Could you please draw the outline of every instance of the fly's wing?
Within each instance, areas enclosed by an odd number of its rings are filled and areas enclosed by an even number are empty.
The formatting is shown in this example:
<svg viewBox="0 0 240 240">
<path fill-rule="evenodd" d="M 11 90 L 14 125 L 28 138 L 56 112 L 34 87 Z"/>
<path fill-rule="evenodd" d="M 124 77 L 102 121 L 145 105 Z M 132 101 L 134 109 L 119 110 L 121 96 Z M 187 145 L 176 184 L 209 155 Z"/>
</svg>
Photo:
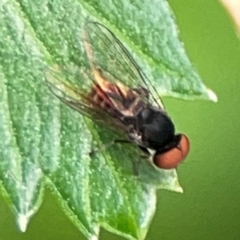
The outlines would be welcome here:
<svg viewBox="0 0 240 240">
<path fill-rule="evenodd" d="M 92 93 L 93 89 L 94 91 L 95 81 L 89 77 L 92 77 L 81 71 L 78 66 L 66 66 L 61 68 L 56 65 L 46 71 L 45 76 L 46 82 L 49 88 L 55 96 L 56 96 L 64 103 L 75 110 L 88 117 L 100 123 L 112 128 L 115 130 L 125 131 L 125 126 L 119 120 L 117 116 L 114 118 L 112 114 L 104 108 L 93 99 Z M 77 86 L 72 82 L 78 81 Z"/>
<path fill-rule="evenodd" d="M 149 79 L 146 77 L 132 57 L 129 52 L 115 35 L 108 29 L 101 24 L 96 22 L 86 22 L 84 29 L 84 40 L 86 52 L 93 70 L 100 69 L 105 76 L 108 80 L 110 82 L 117 84 L 121 84 L 127 86 L 128 89 L 133 89 L 142 99 L 145 103 L 149 103 L 156 106 L 164 111 L 164 106 L 159 95 Z"/>
<path fill-rule="evenodd" d="M 161 109 L 164 109 L 160 99 L 156 100 L 153 93 L 148 90 L 149 86 L 154 92 L 155 90 L 151 83 L 144 75 L 127 50 L 112 32 L 99 23 L 91 22 L 87 22 L 83 30 L 84 38 L 84 43 L 87 56 L 89 60 L 89 67 L 71 65 L 62 67 L 54 66 L 46 72 L 46 80 L 51 91 L 63 102 L 72 108 L 87 116 L 105 124 L 118 130 L 123 130 L 127 131 L 132 120 L 127 124 L 131 118 L 134 118 L 141 108 L 145 105 L 149 104 L 154 105 Z"/>
</svg>

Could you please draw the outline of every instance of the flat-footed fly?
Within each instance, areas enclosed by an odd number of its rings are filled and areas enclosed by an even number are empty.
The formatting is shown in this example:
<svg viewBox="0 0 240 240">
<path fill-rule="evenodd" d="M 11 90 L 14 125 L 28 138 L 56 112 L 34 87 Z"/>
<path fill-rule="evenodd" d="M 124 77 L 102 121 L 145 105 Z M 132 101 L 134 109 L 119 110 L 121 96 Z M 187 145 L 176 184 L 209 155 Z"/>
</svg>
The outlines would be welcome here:
<svg viewBox="0 0 240 240">
<path fill-rule="evenodd" d="M 77 88 L 73 88 L 70 84 L 59 81 L 58 73 L 62 71 L 67 82 L 69 69 L 56 67 L 46 73 L 46 77 L 47 83 L 54 94 L 62 101 L 72 108 L 89 117 L 94 120 L 99 121 L 106 125 L 113 127 L 116 131 L 123 131 L 129 141 L 139 146 L 144 152 L 148 154 L 153 164 L 159 168 L 168 169 L 175 168 L 187 157 L 190 147 L 190 143 L 186 134 L 176 134 L 174 125 L 172 121 L 165 110 L 159 95 L 148 78 L 146 77 L 129 52 L 115 35 L 111 31 L 101 24 L 96 22 L 88 22 L 84 25 L 83 34 L 83 38 L 86 55 L 90 65 L 84 69 L 77 72 L 78 77 L 82 78 L 82 83 Z"/>
</svg>

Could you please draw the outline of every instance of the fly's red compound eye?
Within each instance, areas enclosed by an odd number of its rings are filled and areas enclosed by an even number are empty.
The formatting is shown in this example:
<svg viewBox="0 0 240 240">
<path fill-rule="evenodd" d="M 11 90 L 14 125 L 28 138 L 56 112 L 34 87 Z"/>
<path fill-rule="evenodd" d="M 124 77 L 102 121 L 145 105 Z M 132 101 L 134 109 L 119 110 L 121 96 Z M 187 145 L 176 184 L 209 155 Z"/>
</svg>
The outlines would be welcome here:
<svg viewBox="0 0 240 240">
<path fill-rule="evenodd" d="M 183 134 L 181 134 L 181 139 L 177 147 L 173 148 L 166 152 L 162 154 L 156 154 L 154 157 L 153 162 L 159 167 L 165 169 L 169 169 L 176 168 L 187 156 L 189 152 L 190 148 L 190 142 L 187 136 Z"/>
</svg>

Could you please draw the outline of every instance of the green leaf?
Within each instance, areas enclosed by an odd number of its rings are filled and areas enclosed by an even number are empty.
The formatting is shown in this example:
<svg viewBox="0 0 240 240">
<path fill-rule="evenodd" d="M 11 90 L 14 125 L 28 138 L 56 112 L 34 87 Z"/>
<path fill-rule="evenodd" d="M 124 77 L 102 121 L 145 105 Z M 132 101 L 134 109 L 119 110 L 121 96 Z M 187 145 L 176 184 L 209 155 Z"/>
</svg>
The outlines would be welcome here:
<svg viewBox="0 0 240 240">
<path fill-rule="evenodd" d="M 157 0 L 149 2 L 129 1 L 122 0 L 113 2 L 103 1 L 73 1 L 61 0 L 49 1 L 45 0 L 34 1 L 21 0 L 17 1 L 3 1 L 0 5 L 0 149 L 0 170 L 1 192 L 14 212 L 21 231 L 25 231 L 29 220 L 39 208 L 43 200 L 44 185 L 49 186 L 63 210 L 71 220 L 88 239 L 97 239 L 100 226 L 110 231 L 124 236 L 129 239 L 144 239 L 155 211 L 156 193 L 158 188 L 182 192 L 175 170 L 166 171 L 155 168 L 145 160 L 140 163 L 138 176 L 133 175 L 133 165 L 138 163 L 141 154 L 136 146 L 116 145 L 90 158 L 89 154 L 93 148 L 98 148 L 111 141 L 115 135 L 111 130 L 102 128 L 59 102 L 47 88 L 44 79 L 46 67 L 56 63 L 60 66 L 72 63 L 83 67 L 87 64 L 81 39 L 82 27 L 87 18 L 102 22 L 115 33 L 131 52 L 143 70 L 162 95 L 174 96 L 184 98 L 202 98 L 216 100 L 215 95 L 204 85 L 188 59 L 181 43 L 178 38 L 178 33 L 171 10 L 165 0 Z"/>
</svg>

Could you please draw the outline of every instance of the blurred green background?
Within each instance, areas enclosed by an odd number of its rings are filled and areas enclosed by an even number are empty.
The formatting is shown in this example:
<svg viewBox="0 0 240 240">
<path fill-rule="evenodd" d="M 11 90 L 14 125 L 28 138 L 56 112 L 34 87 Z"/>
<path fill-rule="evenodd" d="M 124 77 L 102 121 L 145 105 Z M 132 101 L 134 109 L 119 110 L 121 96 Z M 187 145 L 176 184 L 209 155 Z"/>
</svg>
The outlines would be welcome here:
<svg viewBox="0 0 240 240">
<path fill-rule="evenodd" d="M 169 240 L 183 239 L 188 240 L 208 240 L 213 239 L 226 240 L 240 239 L 240 41 L 236 36 L 233 25 L 230 18 L 218 1 L 187 0 L 183 1 L 175 0 L 170 0 L 170 4 L 177 18 L 177 22 L 180 28 L 181 36 L 189 56 L 206 84 L 217 93 L 219 100 L 217 104 L 206 101 L 184 101 L 176 99 L 165 98 L 164 102 L 179 131 L 187 133 L 190 137 L 192 145 L 192 149 L 187 161 L 178 168 L 181 183 L 185 191 L 183 195 L 166 191 L 158 191 L 158 207 L 147 238 L 149 240 L 156 240 L 160 239 Z M 0 200 L 0 240 L 21 239 L 25 240 L 32 239 L 38 240 L 57 239 L 65 240 L 72 239 L 85 239 L 63 214 L 47 191 L 44 203 L 40 210 L 30 223 L 28 231 L 24 234 L 18 232 L 13 215 L 1 197 Z M 124 238 L 113 235 L 102 230 L 100 240 L 119 240 Z"/>
</svg>

